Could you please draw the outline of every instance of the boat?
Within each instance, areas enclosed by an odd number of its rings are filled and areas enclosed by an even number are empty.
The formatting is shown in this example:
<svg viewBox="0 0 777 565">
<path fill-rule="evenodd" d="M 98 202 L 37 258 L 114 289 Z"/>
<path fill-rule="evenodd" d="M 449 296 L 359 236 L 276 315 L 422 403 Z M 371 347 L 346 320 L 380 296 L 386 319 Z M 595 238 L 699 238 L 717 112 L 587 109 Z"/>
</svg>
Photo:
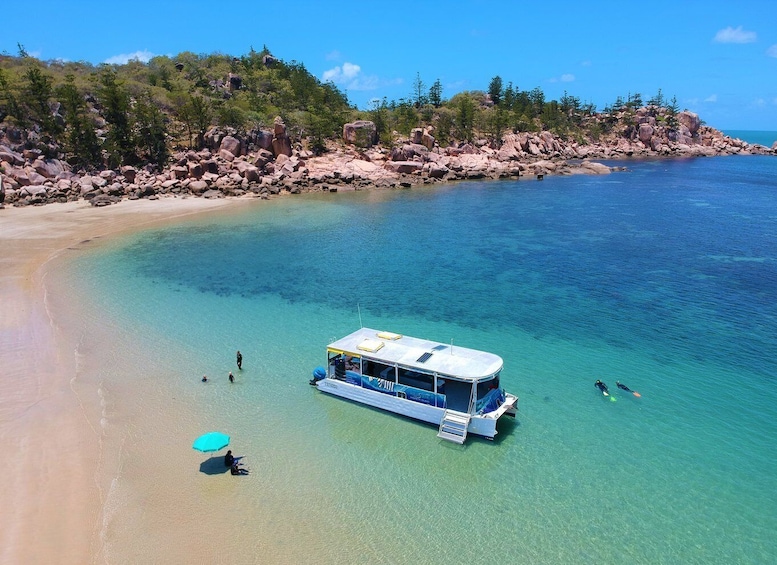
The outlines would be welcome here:
<svg viewBox="0 0 777 565">
<path fill-rule="evenodd" d="M 518 397 L 504 391 L 499 382 L 504 360 L 499 356 L 491 353 L 369 328 L 362 328 L 327 345 L 327 365 L 314 370 L 310 383 L 322 392 L 439 426 L 438 437 L 460 444 L 464 443 L 469 433 L 491 440 L 497 435 L 497 423 L 503 415 L 516 417 Z"/>
</svg>

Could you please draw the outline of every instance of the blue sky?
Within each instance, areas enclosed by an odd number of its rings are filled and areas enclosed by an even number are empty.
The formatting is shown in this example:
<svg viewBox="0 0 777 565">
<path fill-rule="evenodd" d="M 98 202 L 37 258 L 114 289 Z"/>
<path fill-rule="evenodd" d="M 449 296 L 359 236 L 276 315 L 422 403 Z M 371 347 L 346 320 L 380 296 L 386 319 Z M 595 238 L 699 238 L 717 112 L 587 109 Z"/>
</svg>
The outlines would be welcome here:
<svg viewBox="0 0 777 565">
<path fill-rule="evenodd" d="M 668 99 L 675 95 L 681 108 L 697 112 L 707 124 L 720 129 L 777 130 L 777 0 L 572 1 L 537 2 L 486 0 L 415 1 L 402 3 L 334 0 L 283 2 L 149 1 L 113 2 L 37 0 L 34 16 L 8 15 L 0 41 L 0 52 L 16 55 L 19 43 L 32 55 L 42 59 L 84 60 L 95 64 L 190 51 L 203 54 L 218 52 L 238 56 L 266 45 L 278 59 L 301 62 L 321 80 L 333 80 L 359 108 L 367 109 L 373 99 L 409 98 L 417 72 L 427 87 L 439 78 L 445 99 L 462 90 L 487 90 L 491 78 L 497 75 L 524 91 L 540 86 L 548 99 L 558 99 L 564 92 L 596 105 L 599 110 L 630 93 L 640 93 L 645 101 L 661 90 Z"/>
</svg>

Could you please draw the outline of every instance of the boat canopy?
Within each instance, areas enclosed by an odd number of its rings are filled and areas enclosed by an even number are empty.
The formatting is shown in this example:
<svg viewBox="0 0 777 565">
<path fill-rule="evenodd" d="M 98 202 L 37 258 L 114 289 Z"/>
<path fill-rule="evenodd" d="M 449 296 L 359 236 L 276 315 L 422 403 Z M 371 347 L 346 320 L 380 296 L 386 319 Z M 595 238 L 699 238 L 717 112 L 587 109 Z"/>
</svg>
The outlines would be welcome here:
<svg viewBox="0 0 777 565">
<path fill-rule="evenodd" d="M 366 356 L 370 359 L 390 365 L 399 365 L 427 373 L 435 373 L 470 381 L 475 381 L 491 377 L 503 368 L 503 359 L 495 354 L 438 342 L 366 328 L 362 328 L 328 345 L 328 351 L 332 353 L 360 357 Z"/>
</svg>

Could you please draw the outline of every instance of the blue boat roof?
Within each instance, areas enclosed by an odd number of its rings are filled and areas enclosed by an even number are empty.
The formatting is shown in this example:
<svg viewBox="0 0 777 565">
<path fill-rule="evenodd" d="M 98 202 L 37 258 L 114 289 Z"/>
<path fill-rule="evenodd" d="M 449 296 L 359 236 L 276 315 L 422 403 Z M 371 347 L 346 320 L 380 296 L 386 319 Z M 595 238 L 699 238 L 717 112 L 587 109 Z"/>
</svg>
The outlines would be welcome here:
<svg viewBox="0 0 777 565">
<path fill-rule="evenodd" d="M 366 357 L 391 365 L 398 365 L 428 373 L 436 373 L 465 380 L 474 381 L 490 377 L 502 369 L 503 361 L 499 355 L 449 344 L 367 328 L 362 328 L 329 344 L 327 349 L 334 352 Z"/>
</svg>

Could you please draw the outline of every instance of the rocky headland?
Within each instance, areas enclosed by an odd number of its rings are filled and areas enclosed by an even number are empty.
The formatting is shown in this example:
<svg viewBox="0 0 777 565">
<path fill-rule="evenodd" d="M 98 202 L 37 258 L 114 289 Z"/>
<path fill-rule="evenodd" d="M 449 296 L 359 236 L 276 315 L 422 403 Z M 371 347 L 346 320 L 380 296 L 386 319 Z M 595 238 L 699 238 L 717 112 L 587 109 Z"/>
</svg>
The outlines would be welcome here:
<svg viewBox="0 0 777 565">
<path fill-rule="evenodd" d="M 696 114 L 687 111 L 676 114 L 678 127 L 667 128 L 663 109 L 650 106 L 637 109 L 626 124 L 592 142 L 564 141 L 550 132 L 505 134 L 498 144 L 484 140 L 442 147 L 435 141 L 433 127 L 417 128 L 389 148 L 378 145 L 375 124 L 365 120 L 344 124 L 342 141 L 329 143 L 328 151 L 318 156 L 299 143 L 292 141 L 281 118 L 276 119 L 272 130 L 260 129 L 241 134 L 226 128 L 212 128 L 205 134 L 203 150 L 178 150 L 164 170 L 128 166 L 85 173 L 73 171 L 65 160 L 45 158 L 39 149 L 29 148 L 23 132 L 7 125 L 0 128 L 0 205 L 26 206 L 85 199 L 95 206 L 104 206 L 126 199 L 181 197 L 223 198 L 247 195 L 260 198 L 315 191 L 361 190 L 371 188 L 408 188 L 416 185 L 472 179 L 541 178 L 546 175 L 607 174 L 617 169 L 599 162 L 603 160 L 741 155 L 777 155 L 777 141 L 771 148 L 747 143 L 704 125 Z"/>
</svg>

